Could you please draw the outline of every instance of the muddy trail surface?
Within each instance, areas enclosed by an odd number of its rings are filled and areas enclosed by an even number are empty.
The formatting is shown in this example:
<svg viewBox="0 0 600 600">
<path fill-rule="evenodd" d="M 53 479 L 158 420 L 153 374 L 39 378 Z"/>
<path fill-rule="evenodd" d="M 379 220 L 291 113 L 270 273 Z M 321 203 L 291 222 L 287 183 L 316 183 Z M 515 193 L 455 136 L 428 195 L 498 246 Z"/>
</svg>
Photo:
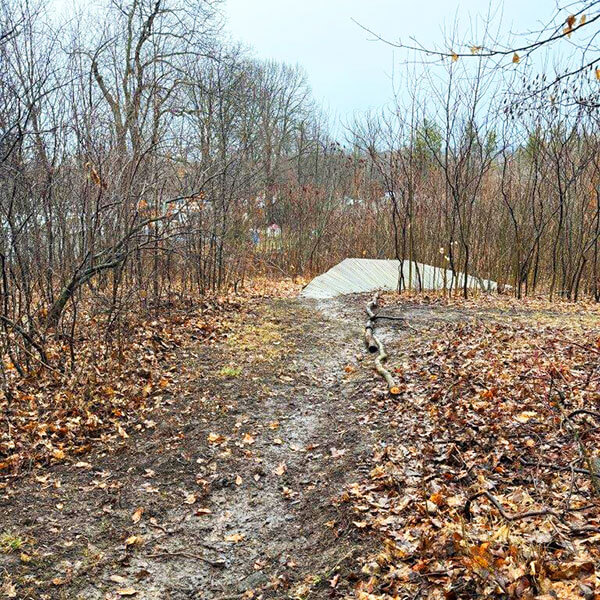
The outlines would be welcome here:
<svg viewBox="0 0 600 600">
<path fill-rule="evenodd" d="M 365 296 L 318 303 L 291 299 L 258 301 L 239 321 L 227 340 L 207 350 L 200 346 L 181 356 L 182 367 L 196 372 L 188 389 L 165 395 L 165 404 L 150 435 L 133 433 L 117 447 L 103 448 L 70 463 L 39 470 L 1 490 L 3 550 L 0 554 L 0 574 L 5 597 L 108 599 L 130 597 L 150 599 L 317 598 L 342 597 L 352 589 L 353 572 L 377 541 L 351 524 L 355 517 L 336 501 L 347 485 L 367 474 L 374 448 L 389 436 L 382 402 L 378 418 L 373 417 L 373 398 L 384 389 L 362 347 Z"/>
</svg>

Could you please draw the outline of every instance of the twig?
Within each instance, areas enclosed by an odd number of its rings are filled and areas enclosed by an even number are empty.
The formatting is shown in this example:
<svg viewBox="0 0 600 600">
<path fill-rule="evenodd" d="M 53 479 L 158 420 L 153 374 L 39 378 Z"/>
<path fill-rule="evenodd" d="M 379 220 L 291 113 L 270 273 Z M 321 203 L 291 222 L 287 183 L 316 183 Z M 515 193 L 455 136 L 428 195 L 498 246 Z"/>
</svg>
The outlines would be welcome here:
<svg viewBox="0 0 600 600">
<path fill-rule="evenodd" d="M 402 317 L 395 316 L 389 315 L 381 315 L 377 314 L 372 317 L 372 320 L 384 319 L 387 320 L 399 321 L 406 322 L 406 318 Z"/>
<path fill-rule="evenodd" d="M 564 522 L 561 515 L 552 509 L 543 509 L 514 514 L 509 514 L 495 497 L 486 491 L 475 493 L 470 497 L 465 504 L 463 511 L 467 520 L 471 520 L 472 515 L 470 511 L 471 503 L 475 500 L 481 497 L 487 498 L 494 506 L 505 520 L 510 522 L 528 518 L 543 516 L 553 516 L 567 526 L 571 534 L 593 533 L 600 532 L 600 527 L 590 526 L 576 527 L 572 527 Z M 572 512 L 577 509 L 566 508 L 564 512 Z"/>
<path fill-rule="evenodd" d="M 571 412 L 567 417 L 568 419 L 572 419 L 573 417 L 578 415 L 583 414 L 596 417 L 596 418 L 600 418 L 600 412 L 593 411 L 585 409 L 578 409 L 576 410 Z"/>
<path fill-rule="evenodd" d="M 556 512 L 550 509 L 544 509 L 514 514 L 507 513 L 504 508 L 496 498 L 486 491 L 475 493 L 470 497 L 465 504 L 463 511 L 467 519 L 470 520 L 471 516 L 470 507 L 473 501 L 481 497 L 485 497 L 493 504 L 504 519 L 508 521 L 514 521 L 522 519 L 540 516 L 554 516 L 560 520 L 561 516 Z"/>
<path fill-rule="evenodd" d="M 574 467 L 567 466 L 555 465 L 550 463 L 546 463 L 529 461 L 523 458 L 518 459 L 523 465 L 528 466 L 547 468 L 554 470 L 563 472 L 566 471 L 573 471 L 580 474 L 590 475 L 590 471 L 586 469 Z"/>
<path fill-rule="evenodd" d="M 199 560 L 208 564 L 214 567 L 220 568 L 224 568 L 226 566 L 224 560 L 214 561 L 202 556 L 182 551 L 178 551 L 168 552 L 167 551 L 163 552 L 145 555 L 149 558 L 164 558 L 183 557 L 191 559 Z"/>
</svg>

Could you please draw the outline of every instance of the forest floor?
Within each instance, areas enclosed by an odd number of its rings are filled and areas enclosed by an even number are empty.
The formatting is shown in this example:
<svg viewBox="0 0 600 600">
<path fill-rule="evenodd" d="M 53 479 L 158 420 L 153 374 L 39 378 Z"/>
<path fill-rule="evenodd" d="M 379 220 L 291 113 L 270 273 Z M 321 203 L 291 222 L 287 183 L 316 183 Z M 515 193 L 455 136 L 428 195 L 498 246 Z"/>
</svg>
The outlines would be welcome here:
<svg viewBox="0 0 600 600">
<path fill-rule="evenodd" d="M 229 332 L 214 345 L 179 348 L 170 371 L 190 373 L 177 386 L 166 388 L 160 405 L 151 412 L 151 425 L 96 446 L 86 454 L 41 466 L 0 486 L 0 598 L 39 599 L 259 599 L 263 598 L 388 600 L 410 598 L 598 598 L 600 524 L 595 469 L 598 462 L 600 318 L 597 308 L 485 299 L 462 303 L 424 296 L 400 300 L 389 294 L 383 311 L 405 317 L 407 322 L 382 322 L 380 330 L 401 395 L 390 398 L 362 344 L 365 295 L 319 302 L 295 299 L 255 299 L 233 316 Z"/>
</svg>

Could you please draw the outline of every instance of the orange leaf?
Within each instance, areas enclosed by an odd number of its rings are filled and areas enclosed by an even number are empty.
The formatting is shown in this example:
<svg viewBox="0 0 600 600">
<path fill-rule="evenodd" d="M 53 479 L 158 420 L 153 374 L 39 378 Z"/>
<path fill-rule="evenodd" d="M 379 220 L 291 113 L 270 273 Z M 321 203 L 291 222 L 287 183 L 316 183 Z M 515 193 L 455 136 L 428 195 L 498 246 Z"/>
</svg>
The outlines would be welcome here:
<svg viewBox="0 0 600 600">
<path fill-rule="evenodd" d="M 143 507 L 139 507 L 132 515 L 132 519 L 133 523 L 138 523 L 140 520 L 144 511 Z"/>
<path fill-rule="evenodd" d="M 207 438 L 208 442 L 214 444 L 220 444 L 224 442 L 225 442 L 225 437 L 220 434 L 212 433 L 210 433 Z"/>
</svg>

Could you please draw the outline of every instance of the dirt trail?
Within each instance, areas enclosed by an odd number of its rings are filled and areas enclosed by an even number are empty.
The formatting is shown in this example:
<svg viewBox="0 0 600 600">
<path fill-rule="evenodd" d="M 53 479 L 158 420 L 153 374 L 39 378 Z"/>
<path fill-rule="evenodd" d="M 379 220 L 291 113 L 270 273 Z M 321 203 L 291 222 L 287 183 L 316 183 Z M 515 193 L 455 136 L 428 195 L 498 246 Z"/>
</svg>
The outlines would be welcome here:
<svg viewBox="0 0 600 600">
<path fill-rule="evenodd" d="M 360 535 L 332 499 L 368 469 L 368 461 L 381 433 L 377 426 L 366 426 L 368 395 L 376 379 L 366 363 L 361 366 L 362 347 L 363 299 L 355 298 L 317 304 L 309 301 L 281 300 L 260 302 L 228 341 L 209 351 L 196 347 L 192 367 L 199 374 L 192 389 L 170 399 L 151 437 L 133 435 L 119 447 L 83 457 L 80 464 L 61 465 L 35 474 L 2 493 L 4 531 L 24 541 L 25 561 L 18 552 L 0 554 L 0 574 L 8 591 L 13 585 L 18 598 L 60 598 L 111 599 L 136 591 L 135 598 L 170 600 L 190 598 L 235 598 L 252 589 L 268 598 L 331 598 L 330 580 L 341 564 L 353 568 L 356 558 L 372 541 Z"/>
</svg>

